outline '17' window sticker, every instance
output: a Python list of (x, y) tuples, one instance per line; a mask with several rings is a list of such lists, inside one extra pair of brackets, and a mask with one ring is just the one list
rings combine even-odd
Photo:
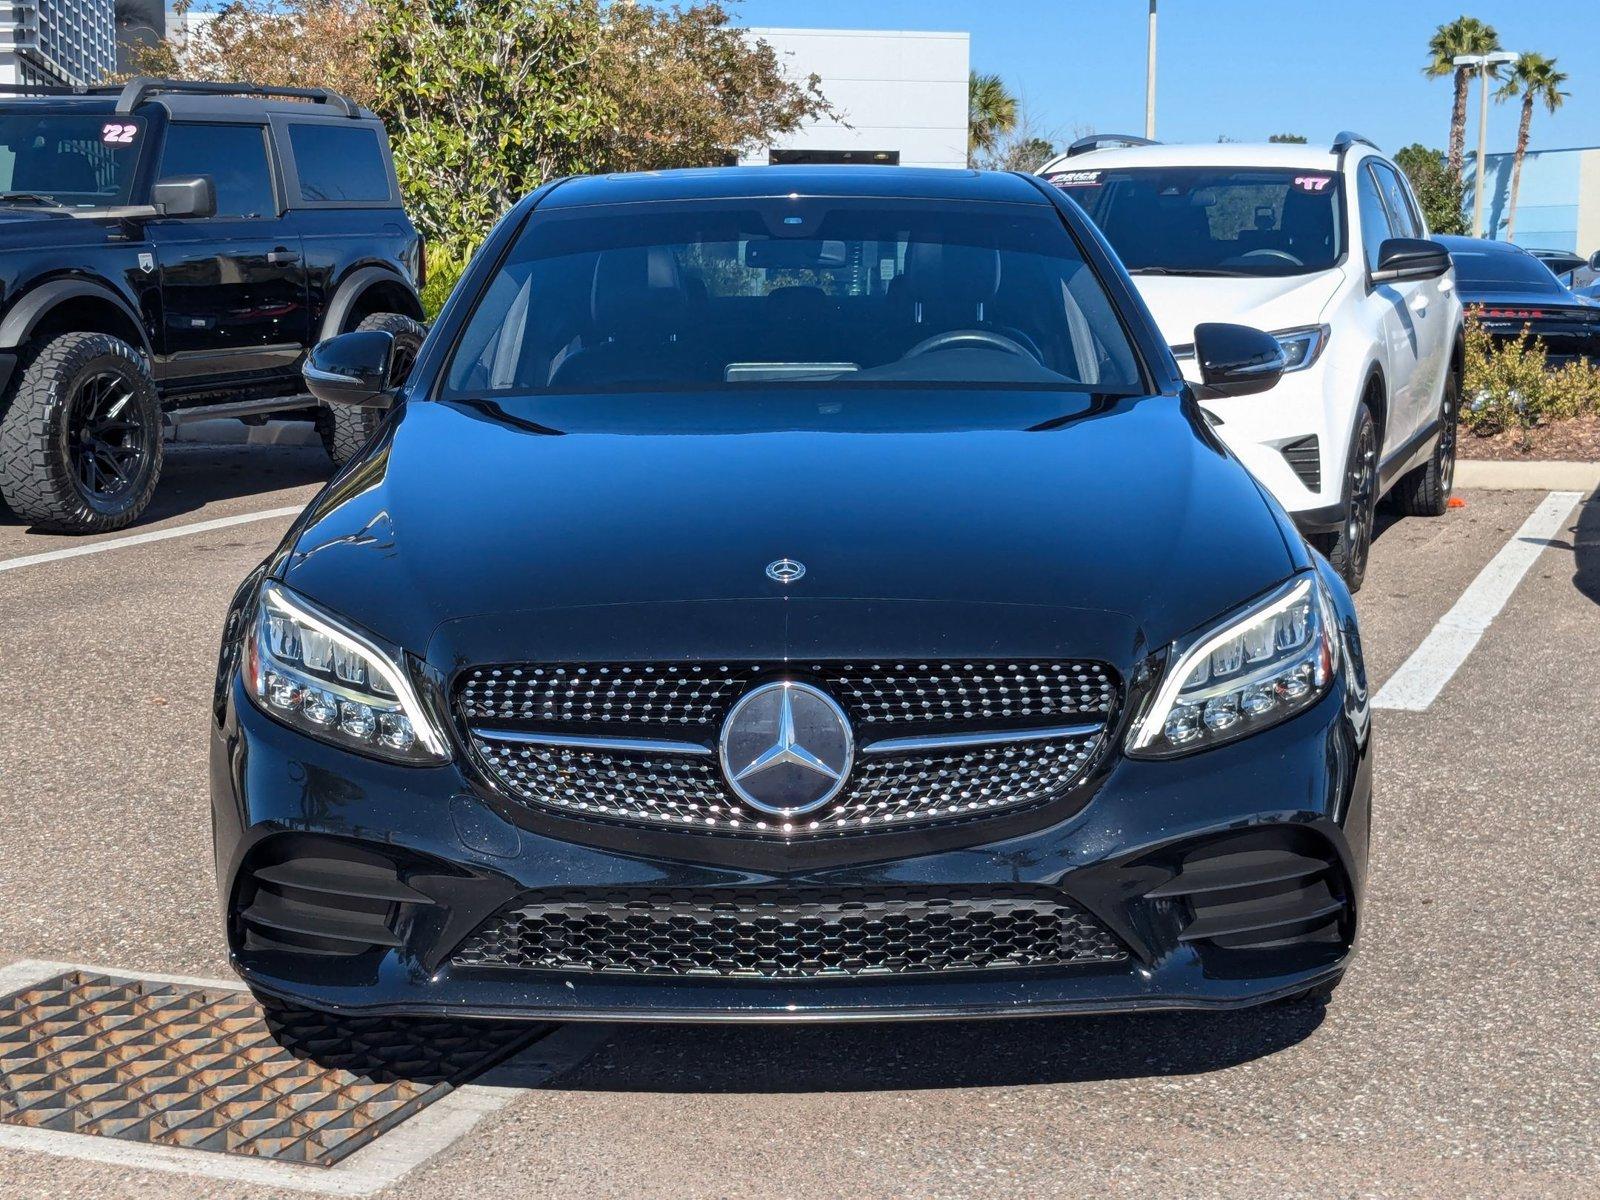
[(1294, 178), (1294, 185), (1301, 190), (1312, 193), (1324, 193), (1332, 182), (1332, 175), (1299, 175)]
[(102, 129), (101, 138), (103, 143), (113, 145), (127, 145), (133, 143), (138, 131), (138, 125), (129, 123), (106, 123)]

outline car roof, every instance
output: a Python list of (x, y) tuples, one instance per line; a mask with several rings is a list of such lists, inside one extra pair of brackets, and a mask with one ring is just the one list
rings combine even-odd
[[(323, 117), (346, 119), (337, 107), (325, 104), (282, 99), (173, 93), (157, 93), (142, 101), (133, 112), (135, 116), (153, 107), (161, 107), (174, 119), (259, 120), (264, 116)], [(84, 95), (20, 96), (0, 95), (0, 111), (77, 112), (97, 114), (115, 112), (118, 98), (114, 92)], [(378, 119), (372, 112), (361, 108), (356, 119), (370, 121)]]
[(860, 197), (965, 201), (995, 201), (1048, 205), (1051, 201), (1027, 178), (1019, 174), (962, 169), (883, 166), (791, 166), (786, 165), (687, 169), (576, 177), (555, 188), (541, 204), (542, 208), (681, 200), (767, 198), (790, 196)]
[(1514, 243), (1496, 240), (1476, 238), (1460, 235), (1450, 235), (1441, 234), (1433, 236), (1433, 240), (1444, 246), (1447, 250), (1466, 252), (1512, 254), (1524, 254), (1533, 257), (1527, 249)]
[[(1040, 173), (1103, 167), (1233, 166), (1328, 170), (1338, 165), (1339, 155), (1326, 144), (1266, 143), (1229, 143), (1169, 144), (1107, 147), (1053, 159), (1040, 169)], [(1370, 155), (1371, 150), (1358, 144), (1349, 151), (1353, 160), (1361, 150)]]

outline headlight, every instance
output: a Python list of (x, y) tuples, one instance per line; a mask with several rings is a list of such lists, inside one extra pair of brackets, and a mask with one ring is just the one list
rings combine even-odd
[(1289, 372), (1306, 369), (1316, 361), (1328, 341), (1329, 328), (1326, 324), (1308, 327), (1274, 331), (1269, 334), (1278, 341), (1286, 356), (1285, 372)]
[(1167, 758), (1213, 747), (1264, 729), (1308, 708), (1326, 692), (1335, 674), (1338, 642), (1332, 604), (1320, 579), (1313, 575), (1299, 577), (1244, 614), (1175, 647), (1154, 700), (1129, 733), (1126, 748), (1131, 757)]
[(245, 671), (247, 687), (256, 705), (269, 715), (302, 732), (356, 752), (399, 763), (433, 766), (450, 760), (446, 740), (424, 710), (400, 662), (400, 651), (382, 649), (373, 639), (342, 624), (287, 589), (270, 582), (263, 586), (246, 646)]

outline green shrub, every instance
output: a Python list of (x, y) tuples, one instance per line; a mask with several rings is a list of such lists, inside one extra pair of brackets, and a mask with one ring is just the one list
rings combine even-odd
[(427, 274), (421, 297), (427, 320), (431, 321), (436, 317), (469, 263), (472, 251), (443, 245), (429, 247), (427, 258)]
[(1521, 432), (1551, 421), (1600, 411), (1600, 371), (1586, 360), (1570, 361), (1554, 371), (1548, 366), (1546, 346), (1525, 327), (1515, 340), (1498, 342), (1483, 328), (1475, 311), (1469, 311), (1466, 323), (1461, 420), (1464, 427), (1483, 437), (1506, 431)]

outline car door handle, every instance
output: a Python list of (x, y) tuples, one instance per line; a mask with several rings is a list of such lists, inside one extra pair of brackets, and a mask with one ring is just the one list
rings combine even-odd
[(1412, 310), (1420, 316), (1425, 314), (1429, 304), (1427, 296), (1419, 295), (1413, 296), (1409, 303)]
[(269, 252), (266, 256), (267, 263), (273, 265), (284, 265), (298, 262), (301, 256), (299, 252), (280, 247)]

